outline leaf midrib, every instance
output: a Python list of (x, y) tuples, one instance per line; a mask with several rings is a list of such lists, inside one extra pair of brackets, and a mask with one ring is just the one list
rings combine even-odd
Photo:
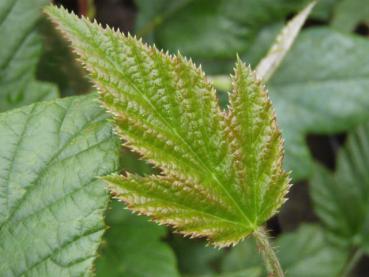
[[(172, 124), (166, 120), (158, 110), (140, 89), (135, 85), (130, 80), (125, 77), (124, 79), (128, 82), (135, 91), (140, 94), (147, 103), (153, 110), (159, 118), (173, 133), (189, 150), (192, 154), (200, 163), (204, 171), (208, 173), (218, 186), (223, 190), (227, 197), (228, 197), (244, 219), (249, 223), (252, 230), (255, 226), (246, 215), (237, 201), (233, 198), (229, 192), (223, 185), (218, 178), (207, 166), (203, 161), (192, 148), (187, 141), (182, 138)], [(86, 41), (88, 41), (93, 44), (96, 50), (114, 67), (117, 72), (122, 72), (116, 65), (114, 61), (97, 45), (95, 40), (90, 40), (73, 25), (69, 24), (70, 22), (64, 20), (64, 24), (74, 31), (77, 34)], [(86, 57), (86, 54), (81, 51), (77, 47), (74, 51), (78, 52), (81, 57)], [(91, 29), (91, 25), (87, 24), (86, 25), (92, 35), (94, 33)], [(74, 42), (73, 38), (67, 34), (67, 37), (73, 42)], [(113, 37), (117, 37), (115, 35), (116, 33), (112, 31), (109, 32), (113, 33)], [(110, 30), (102, 30), (102, 33), (108, 32)], [(98, 28), (102, 28), (101, 27), (95, 24)], [(124, 77), (124, 73), (120, 75)], [(62, 28), (61, 31), (65, 32)], [(98, 92), (101, 93), (101, 91)]]

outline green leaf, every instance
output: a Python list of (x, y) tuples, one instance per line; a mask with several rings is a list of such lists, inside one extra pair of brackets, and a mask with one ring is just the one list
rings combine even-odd
[(117, 197), (127, 202), (130, 209), (153, 217), (157, 222), (174, 226), (178, 231), (186, 235), (207, 237), (212, 244), (220, 247), (236, 243), (253, 232), (276, 212), (285, 200), (285, 195), (289, 187), (289, 178), (282, 168), (283, 153), (281, 136), (277, 127), (271, 104), (263, 87), (255, 78), (253, 73), (240, 61), (236, 64), (233, 91), (230, 95), (230, 106), (228, 111), (222, 112), (217, 102), (215, 90), (206, 79), (202, 71), (180, 55), (173, 57), (145, 45), (133, 38), (100, 26), (85, 19), (81, 19), (55, 7), (48, 7), (47, 13), (71, 42), (99, 90), (103, 104), (113, 114), (117, 131), (129, 146), (162, 170), (162, 175), (143, 177), (133, 175), (105, 177)]
[(87, 93), (92, 90), (91, 85), (87, 78), (85, 76), (85, 72), (77, 62), (75, 61), (73, 53), (66, 42), (54, 28), (52, 24), (44, 17), (40, 23), (40, 30), (43, 39), (44, 49), (37, 68), (36, 76), (41, 79), (58, 85), (58, 87), (62, 96), (70, 96)]
[(107, 204), (108, 196), (103, 184), (96, 176), (105, 175), (117, 169), (119, 148), (119, 142), (112, 134), (111, 126), (106, 120), (106, 114), (96, 103), (95, 96), (91, 95), (86, 97), (71, 98), (35, 104), (0, 114), (0, 276), (81, 276), (91, 270), (96, 251), (104, 231), (103, 213)]
[(138, 36), (149, 35), (144, 37), (155, 43), (160, 48), (166, 49), (173, 53), (179, 50), (186, 55), (201, 63), (205, 67), (206, 71), (215, 74), (222, 74), (232, 69), (234, 58), (237, 53), (242, 57), (246, 57), (251, 62), (253, 46), (258, 48), (257, 39), (260, 33), (282, 23), (287, 15), (300, 9), (308, 1), (278, 0), (271, 1), (267, 0), (256, 1), (252, 0), (201, 0), (194, 1), (188, 0), (172, 1), (158, 0), (150, 1), (150, 6), (146, 1), (136, 0), (139, 10), (136, 27)]
[(216, 249), (205, 245), (205, 241), (199, 239), (195, 240), (178, 236), (176, 236), (172, 239), (171, 244), (175, 252), (178, 259), (179, 268), (182, 274), (186, 276), (197, 276), (210, 275), (216, 272), (216, 266), (218, 265), (219, 261), (224, 254), (226, 250), (222, 249)]
[(331, 134), (344, 131), (355, 126), (369, 118), (369, 57), (367, 53), (369, 46), (369, 41), (360, 37), (343, 34), (324, 28), (315, 28), (303, 32), (290, 51), (282, 65), (270, 81), (270, 95), (278, 116), (278, 121), (282, 130), (286, 146), (286, 167), (293, 172), (293, 178), (298, 179), (306, 178), (311, 174), (312, 166), (312, 159), (305, 141), (305, 137), (307, 133), (322, 134)]
[(112, 210), (108, 212), (107, 223), (111, 228), (106, 232), (106, 243), (103, 244), (101, 256), (97, 261), (96, 268), (97, 277), (101, 276), (118, 277), (136, 277), (149, 276), (172, 277), (179, 276), (176, 266), (176, 260), (173, 252), (167, 244), (160, 240), (166, 233), (166, 229), (153, 223), (148, 222), (146, 218), (136, 216), (125, 210), (121, 209), (121, 204), (114, 201), (112, 204)]
[(288, 233), (278, 238), (276, 244), (278, 249), (280, 261), (283, 267), (285, 268), (287, 277), (308, 277), (312, 276), (317, 277), (329, 277), (338, 276), (346, 261), (348, 254), (342, 249), (334, 247), (327, 242), (325, 231), (320, 227), (312, 225), (302, 225), (298, 230), (292, 233)]
[[(297, 12), (312, 1), (309, 0), (257, 0), (178, 0), (174, 1), (160, 0), (135, 0), (138, 7), (138, 15), (136, 25), (136, 35), (144, 37), (146, 41), (153, 42), (160, 48), (167, 49), (175, 54), (178, 49), (186, 55), (191, 56), (196, 62), (200, 62), (210, 74), (222, 74), (227, 73), (232, 69), (234, 58), (237, 52), (245, 60), (255, 66), (261, 57), (258, 52), (262, 50), (267, 51), (273, 39), (267, 44), (265, 49), (261, 46), (258, 40), (262, 33), (270, 32), (277, 26), (281, 27), (287, 16)], [(329, 19), (336, 0), (320, 0), (312, 14), (314, 18), (322, 20)]]
[[(325, 28), (312, 28), (302, 33), (288, 54), (281, 66), (272, 78), (269, 84), (270, 88), (270, 96), (275, 107), (286, 144), (286, 168), (292, 171), (295, 180), (304, 179), (311, 175), (313, 165), (311, 155), (305, 141), (306, 134), (332, 134), (347, 130), (369, 119), (369, 59), (367, 53), (369, 46), (369, 41), (360, 37), (341, 33)], [(214, 83), (223, 89), (230, 89), (231, 81), (223, 76), (217, 76)]]
[(229, 273), (241, 271), (245, 269), (252, 268), (260, 268), (265, 273), (263, 269), (263, 262), (260, 256), (254, 254), (258, 252), (255, 240), (246, 240), (241, 243), (228, 252), (221, 263), (221, 273)]
[(254, 268), (250, 268), (242, 270), (235, 272), (224, 273), (216, 274), (212, 275), (214, 274), (197, 275), (185, 276), (186, 277), (246, 277), (244, 276), (251, 277), (261, 277), (262, 270), (260, 267), (256, 267)]
[[(347, 257), (347, 253), (341, 249), (337, 249), (327, 242), (324, 231), (317, 226), (311, 225), (302, 225), (297, 231), (285, 234), (278, 238), (275, 244), (280, 261), (286, 273), (286, 277), (308, 277), (312, 276), (317, 277), (330, 277), (337, 276), (342, 269)], [(231, 250), (222, 263), (222, 272), (229, 272), (238, 271), (247, 268), (254, 268), (258, 266), (262, 269), (262, 260), (255, 256), (256, 246), (252, 241), (245, 241)]]
[(351, 32), (356, 28), (359, 23), (364, 23), (369, 24), (369, 0), (342, 0), (336, 5), (334, 15), (332, 22), (332, 26), (342, 31)]
[(330, 232), (330, 237), (335, 243), (351, 248), (360, 248), (369, 249), (369, 209), (368, 205), (369, 197), (369, 173), (368, 169), (369, 159), (369, 126), (368, 123), (359, 127), (349, 135), (344, 149), (339, 152), (337, 160), (337, 168), (335, 172), (331, 173), (321, 166), (316, 166), (314, 175), (311, 181), (311, 193), (313, 200), (315, 210), (323, 223)]
[(35, 80), (35, 70), (42, 48), (42, 42), (35, 28), (41, 13), (42, 7), (50, 1), (44, 0), (2, 0), (0, 4), (0, 35), (1, 39), (0, 46), (0, 112), (17, 107), (38, 101), (51, 99), (57, 97), (58, 93), (57, 89), (54, 85)]

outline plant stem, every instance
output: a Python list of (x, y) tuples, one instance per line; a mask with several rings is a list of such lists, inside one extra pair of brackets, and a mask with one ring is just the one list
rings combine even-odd
[(259, 250), (262, 256), (267, 269), (269, 275), (267, 276), (274, 277), (284, 277), (284, 274), (276, 254), (271, 245), (269, 241), (268, 236), (266, 230), (262, 227), (253, 233), (254, 238), (256, 239), (256, 243)]
[(350, 273), (354, 268), (358, 262), (361, 258), (363, 254), (362, 250), (358, 249), (356, 249), (348, 260), (341, 272), (340, 276), (345, 277), (349, 276)]

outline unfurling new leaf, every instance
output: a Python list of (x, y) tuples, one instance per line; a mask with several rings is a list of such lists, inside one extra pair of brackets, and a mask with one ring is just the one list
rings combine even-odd
[(160, 169), (162, 174), (144, 177), (128, 174), (124, 176), (115, 175), (105, 178), (117, 198), (124, 200), (133, 211), (151, 216), (157, 222), (172, 226), (185, 235), (207, 237), (211, 244), (221, 247), (234, 244), (256, 230), (272, 216), (284, 202), (289, 186), (289, 176), (282, 168), (283, 152), (283, 143), (268, 96), (262, 84), (255, 78), (254, 73), (239, 60), (236, 65), (233, 80), (233, 89), (229, 96), (230, 102), (228, 111), (221, 111), (217, 101), (215, 90), (201, 69), (179, 54), (175, 56), (168, 55), (133, 38), (78, 17), (61, 8), (49, 7), (46, 12), (69, 40), (99, 90), (101, 102), (114, 118), (116, 130), (127, 145)]

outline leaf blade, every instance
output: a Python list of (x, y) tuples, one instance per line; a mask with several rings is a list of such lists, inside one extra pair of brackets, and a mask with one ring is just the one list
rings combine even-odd
[[(316, 165), (314, 175), (312, 179), (311, 194), (313, 201), (315, 210), (322, 222), (328, 230), (330, 235), (329, 238), (336, 244), (349, 249), (359, 248), (364, 249), (368, 249), (369, 243), (367, 236), (369, 232), (369, 211), (366, 204), (369, 196), (368, 183), (369, 177), (366, 166), (369, 158), (369, 128), (367, 123), (355, 129), (348, 137), (345, 147), (339, 152), (337, 160), (337, 169), (333, 174), (322, 166)], [(347, 203), (350, 203), (350, 209), (347, 208)]]
[[(182, 233), (193, 236), (206, 236), (212, 244), (220, 247), (233, 244), (245, 237), (266, 221), (280, 206), (288, 189), (288, 176), (284, 173), (281, 165), (282, 155), (282, 147), (280, 135), (265, 90), (256, 80), (252, 72), (239, 61), (236, 67), (242, 70), (242, 74), (236, 75), (235, 80), (241, 86), (235, 86), (234, 96), (242, 102), (247, 100), (240, 95), (255, 94), (259, 100), (240, 104), (249, 106), (263, 132), (260, 136), (265, 140), (270, 140), (277, 150), (270, 158), (272, 163), (254, 174), (255, 178), (239, 178), (237, 163), (253, 171), (255, 164), (238, 159), (236, 152), (241, 151), (245, 158), (249, 155), (256, 156), (256, 150), (273, 148), (267, 143), (260, 143), (259, 149), (252, 149), (253, 153), (243, 153), (248, 150), (241, 147), (242, 143), (253, 144), (253, 136), (240, 140), (233, 130), (246, 128), (241, 120), (232, 126), (233, 132), (227, 131), (227, 121), (244, 117), (231, 109), (227, 116), (221, 111), (216, 98), (215, 90), (207, 80), (204, 73), (190, 61), (179, 55), (171, 56), (146, 45), (130, 36), (126, 36), (109, 28), (104, 29), (97, 24), (70, 14), (64, 8), (47, 7), (47, 13), (62, 32), (71, 42), (81, 61), (89, 71), (92, 78), (98, 87), (102, 103), (113, 115), (118, 134), (124, 139), (127, 145), (162, 170), (162, 176), (112, 176), (106, 178), (119, 198), (125, 200), (130, 208), (136, 212), (150, 215), (160, 223), (173, 225)], [(249, 209), (248, 198), (254, 201), (264, 200), (262, 207)], [(265, 183), (264, 175), (275, 174)], [(237, 144), (237, 149), (230, 149), (232, 143)], [(268, 172), (271, 165), (276, 171)], [(243, 78), (248, 78), (248, 84), (244, 83)], [(190, 215), (192, 220), (186, 220)]]
[[(65, 274), (69, 272), (76, 275), (86, 273), (91, 269), (95, 254), (105, 228), (102, 215), (107, 203), (107, 195), (102, 183), (94, 176), (107, 174), (116, 169), (118, 157), (117, 140), (112, 137), (111, 129), (102, 110), (94, 102), (95, 96), (69, 98), (52, 102), (44, 102), (0, 114), (0, 126), (1, 130), (0, 141), (1, 164), (0, 169), (0, 252), (3, 260), (0, 266), (0, 275), (19, 275), (23, 274), (36, 275)], [(95, 161), (106, 163), (100, 166)]]

